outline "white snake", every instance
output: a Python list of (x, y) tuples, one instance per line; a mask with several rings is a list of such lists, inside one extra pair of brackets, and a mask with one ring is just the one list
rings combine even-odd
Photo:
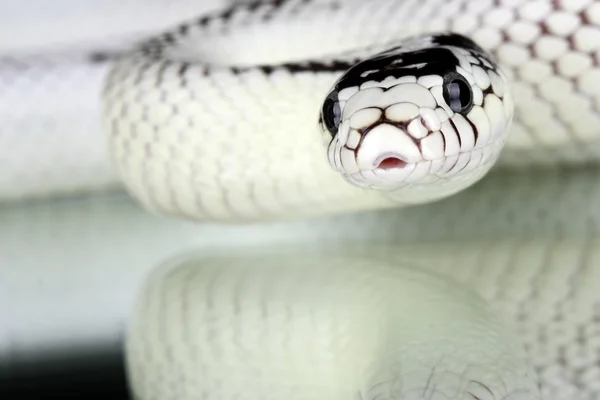
[[(477, 174), (451, 174), (428, 182), (424, 174), (386, 196), (377, 190), (354, 188), (328, 167), (321, 137), (314, 133), (319, 106), (340, 72), (292, 67), (263, 67), (271, 63), (312, 57), (319, 58), (373, 44), (379, 45), (410, 33), (452, 30), (465, 34), (496, 56), (511, 82), (517, 118), (500, 162), (511, 165), (583, 163), (597, 158), (599, 73), (598, 57), (600, 2), (574, 0), (559, 2), (532, 1), (484, 2), (343, 2), (332, 8), (328, 2), (293, 2), (237, 9), (220, 17), (204, 19), (167, 36), (167, 45), (142, 56), (138, 54), (119, 62), (107, 82), (105, 122), (114, 159), (128, 190), (150, 209), (186, 217), (232, 221), (320, 214), (424, 202), (453, 194), (478, 180), (495, 159), (496, 151), (473, 157), (476, 141), (470, 148), (464, 135), (457, 144), (466, 148), (461, 154), (442, 154), (452, 150), (448, 130), (439, 128), (445, 140), (441, 157), (430, 159), (424, 150), (407, 154), (404, 147), (365, 156), (371, 166), (392, 155), (416, 170), (421, 165), (442, 159), (450, 172), (465, 153)], [(419, 270), (399, 269), (396, 259), (379, 260), (382, 249), (371, 246), (363, 255), (353, 255), (346, 249), (342, 254), (305, 256), (298, 253), (250, 254), (187, 261), (170, 273), (156, 272), (142, 293), (131, 327), (128, 350), (132, 389), (139, 398), (289, 398), (522, 399), (539, 398), (536, 379), (517, 340), (478, 299), (459, 287)], [(499, 118), (499, 107), (484, 110), (491, 122), (490, 138), (502, 143), (511, 108), (501, 83), (497, 81), (488, 104), (499, 104), (506, 118)], [(310, 26), (328, 25), (330, 35), (320, 34), (316, 50), (305, 37), (266, 39), (305, 29), (310, 19)], [(409, 106), (384, 105), (387, 117), (410, 114)], [(595, 315), (583, 313), (577, 323), (595, 327)], [(372, 147), (390, 146), (385, 131)], [(283, 60), (288, 46), (294, 46), (296, 59)], [(272, 46), (266, 53), (251, 44), (254, 40)], [(335, 151), (344, 157), (334, 139), (330, 156), (336, 166)], [(410, 121), (395, 121), (415, 138), (410, 126)], [(468, 128), (454, 120), (458, 138)], [(590, 294), (584, 306), (593, 309), (597, 298)], [(476, 117), (467, 117), (473, 128), (481, 127)], [(432, 139), (429, 150), (439, 155), (440, 149)], [(248, 44), (242, 40), (251, 32), (258, 36)], [(589, 399), (599, 395), (590, 382)], [(373, 125), (373, 112), (361, 117)], [(195, 66), (199, 59), (214, 66)], [(404, 104), (420, 102), (415, 98), (402, 100)], [(236, 70), (219, 64), (236, 64)], [(258, 62), (262, 68), (247, 67)]]
[[(316, 119), (325, 98), (348, 64), (366, 45), (386, 49), (410, 33), (451, 30), (467, 35), (499, 60), (512, 81), (516, 111), (514, 127), (504, 152), (508, 163), (546, 162), (555, 164), (575, 154), (579, 163), (597, 155), (595, 146), (586, 144), (596, 138), (600, 117), (597, 110), (598, 69), (594, 67), (597, 48), (594, 26), (596, 7), (593, 2), (567, 3), (557, 9), (549, 2), (516, 1), (501, 7), (492, 2), (432, 1), (419, 2), (407, 1), (286, 2), (240, 9), (188, 23), (148, 44), (145, 52), (125, 59), (113, 70), (106, 88), (104, 121), (115, 163), (129, 191), (149, 209), (194, 219), (249, 220), (332, 213), (430, 201), (451, 194), (476, 181), (495, 160), (512, 108), (509, 90), (505, 93), (502, 75), (453, 48), (406, 58), (401, 53), (412, 46), (432, 47), (425, 43), (410, 44), (387, 56), (399, 58), (402, 69), (370, 78), (357, 76), (346, 81), (339, 95), (341, 106), (361, 82), (382, 88), (358, 91), (342, 118), (353, 127), (343, 125), (330, 146), (329, 162), (352, 172), (343, 174), (361, 188), (350, 185), (327, 163)], [(473, 87), (474, 108), (467, 113), (453, 113), (442, 98), (444, 73), (455, 71)], [(404, 168), (383, 171), (370, 164), (388, 153), (408, 163)], [(381, 61), (360, 66), (360, 74), (381, 68)], [(393, 86), (380, 100), (368, 98), (389, 85)], [(301, 33), (309, 30), (318, 36), (319, 47)], [(446, 58), (451, 65), (431, 66), (436, 56)], [(382, 186), (394, 193), (361, 189), (368, 185)], [(386, 110), (389, 123), (380, 123), (379, 110)], [(349, 175), (359, 173), (361, 183)], [(374, 132), (364, 135), (357, 134), (373, 128)], [(415, 125), (404, 130), (393, 127)], [(332, 139), (326, 131), (325, 144)], [(431, 65), (420, 71), (420, 64)]]

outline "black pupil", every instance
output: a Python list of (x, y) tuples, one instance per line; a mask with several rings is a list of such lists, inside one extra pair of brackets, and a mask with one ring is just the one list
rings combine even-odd
[(464, 113), (469, 111), (472, 107), (472, 93), (470, 85), (463, 79), (455, 78), (445, 82), (443, 93), (444, 99), (452, 111), (458, 113)]
[(341, 112), (340, 107), (338, 102), (330, 97), (327, 97), (323, 105), (322, 116), (323, 121), (327, 129), (332, 135), (332, 136), (336, 135), (340, 123), (341, 117)]

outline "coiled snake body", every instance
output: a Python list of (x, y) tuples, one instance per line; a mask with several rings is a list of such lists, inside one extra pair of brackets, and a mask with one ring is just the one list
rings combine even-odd
[[(185, 24), (143, 44), (140, 49), (117, 62), (107, 80), (103, 98), (103, 124), (113, 161), (129, 192), (151, 211), (192, 219), (237, 222), (314, 216), (440, 201), (476, 183), (497, 163), (509, 167), (580, 165), (598, 160), (600, 139), (600, 2), (591, 0), (419, 1), (287, 1), (238, 6)], [(344, 251), (313, 255), (310, 248), (187, 258), (153, 274), (142, 289), (130, 327), (127, 346), (130, 381), (134, 395), (141, 399), (535, 399), (540, 398), (537, 378), (519, 339), (481, 299), (450, 279), (438, 277), (399, 257), (377, 258), (382, 249), (370, 245), (365, 252)], [(587, 306), (598, 301), (590, 295)]]

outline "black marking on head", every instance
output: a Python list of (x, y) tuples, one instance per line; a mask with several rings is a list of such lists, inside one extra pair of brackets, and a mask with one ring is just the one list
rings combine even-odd
[(456, 47), (467, 50), (477, 58), (487, 54), (475, 42), (459, 34), (450, 33), (422, 37), (422, 44), (417, 41), (415, 45), (407, 46), (400, 44), (363, 61), (357, 63), (349, 68), (336, 83), (330, 95), (336, 95), (345, 88), (361, 86), (366, 80), (380, 82), (390, 77), (414, 76), (418, 78), (427, 75), (437, 75), (444, 78), (443, 97), (450, 108), (455, 112), (465, 114), (469, 112), (473, 106), (473, 95), (471, 86), (463, 76), (456, 71), (460, 63), (455, 53), (445, 46)]
[[(487, 54), (475, 42), (459, 34), (450, 33), (448, 34), (439, 34), (414, 38), (416, 45), (408, 46), (401, 44), (390, 48), (351, 67), (338, 82), (335, 88), (338, 92), (347, 87), (358, 86), (365, 80), (366, 75), (370, 80), (381, 81), (388, 77), (399, 77), (407, 75), (412, 75), (418, 77), (428, 75), (438, 75), (443, 76), (452, 71), (456, 71), (456, 67), (461, 64), (455, 54), (447, 48), (441, 46), (459, 47), (480, 54)], [(422, 44), (417, 41), (422, 40)]]
[(457, 72), (449, 72), (444, 75), (443, 90), (443, 97), (446, 103), (452, 111), (456, 113), (466, 114), (473, 108), (473, 94), (471, 86), (467, 80), (462, 75)]
[(438, 75), (442, 76), (449, 72), (454, 71), (459, 64), (459, 61), (456, 57), (449, 49), (433, 47), (414, 50), (406, 52), (398, 51), (387, 51), (366, 60), (359, 62), (348, 70), (337, 83), (335, 88), (338, 92), (348, 87), (360, 86), (365, 80), (365, 74), (368, 73), (368, 80), (381, 81), (390, 76), (395, 78), (410, 75), (418, 77), (428, 75)]
[(422, 49), (402, 51), (402, 46), (394, 47), (365, 60), (349, 66), (334, 86), (327, 98), (333, 98), (337, 101), (339, 92), (350, 87), (358, 87), (367, 80), (380, 82), (389, 77), (398, 77), (410, 75), (418, 77), (428, 75), (439, 75), (444, 76), (451, 72), (455, 72), (459, 62), (455, 55), (448, 49), (436, 47), (431, 48), (426, 45)]
[(433, 44), (444, 46), (449, 46), (458, 47), (476, 52), (478, 53), (485, 54), (485, 51), (472, 40), (462, 35), (457, 34), (453, 33), (448, 33), (444, 34), (437, 34), (432, 36), (432, 40)]

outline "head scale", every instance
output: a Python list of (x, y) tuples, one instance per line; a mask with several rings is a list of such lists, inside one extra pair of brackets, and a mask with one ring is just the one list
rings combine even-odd
[(328, 158), (331, 165), (350, 183), (363, 188), (390, 190), (402, 189), (403, 197), (419, 201), (440, 198), (461, 190), (480, 179), (494, 164), (505, 141), (513, 115), (513, 105), (506, 77), (487, 53), (469, 39), (457, 34), (441, 34), (414, 37), (397, 46), (356, 64), (341, 76), (327, 95), (322, 107), (321, 118), (324, 133), (331, 138), (328, 145)]

